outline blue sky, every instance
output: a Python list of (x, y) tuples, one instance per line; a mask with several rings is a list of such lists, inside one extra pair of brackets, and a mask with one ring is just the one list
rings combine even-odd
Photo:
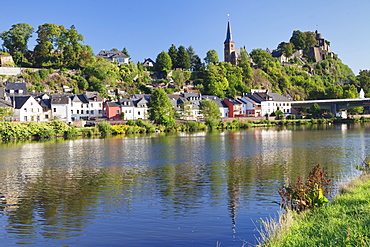
[[(103, 49), (116, 48), (120, 50), (127, 48), (133, 61), (142, 61), (149, 56), (154, 60), (161, 51), (167, 51), (171, 44), (178, 46), (182, 45), (186, 47), (193, 46), (197, 54), (203, 59), (208, 50), (214, 49), (218, 52), (220, 60), (223, 60), (223, 43), (225, 39), (228, 18), (230, 18), (233, 37), (236, 47), (246, 46), (248, 52), (257, 48), (268, 49), (275, 49), (280, 42), (289, 40), (294, 30), (313, 31), (317, 29), (322, 33), (324, 38), (331, 42), (331, 50), (337, 54), (357, 75), (360, 70), (370, 69), (370, 27), (370, 0), (347, 1), (343, 0), (314, 0), (308, 1), (278, 0), (215, 0), (211, 1), (199, 0), (180, 1), (176, 0), (123, 0), (119, 1), (109, 0), (65, 0), (61, 1), (49, 0), (24, 0), (10, 1), (0, 0), (1, 5), (0, 26), (0, 32), (10, 29), (13, 24), (22, 23), (28, 23), (37, 30), (38, 24), (51, 23), (68, 27), (75, 24), (76, 30), (85, 37), (85, 44), (90, 45), (96, 54)], [(34, 37), (28, 47), (32, 50), (35, 44)]]

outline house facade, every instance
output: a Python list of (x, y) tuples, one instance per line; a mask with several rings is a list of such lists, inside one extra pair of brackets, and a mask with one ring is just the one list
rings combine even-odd
[(120, 65), (129, 63), (129, 57), (122, 52), (121, 51), (111, 50), (110, 51), (102, 50), (95, 56), (98, 58), (102, 58), (106, 60), (107, 61), (114, 62)]
[(55, 95), (51, 95), (50, 100), (50, 106), (53, 120), (54, 119), (56, 119), (67, 122), (71, 122), (72, 120), (71, 107), (71, 98), (67, 95), (53, 94)]
[(106, 117), (110, 120), (121, 120), (122, 118), (121, 114), (122, 112), (122, 108), (120, 103), (118, 102), (105, 102), (105, 108), (104, 113)]
[(15, 121), (26, 122), (46, 121), (44, 116), (43, 113), (43, 109), (39, 103), (31, 96), (15, 96), (11, 98), (14, 113), (13, 118)]

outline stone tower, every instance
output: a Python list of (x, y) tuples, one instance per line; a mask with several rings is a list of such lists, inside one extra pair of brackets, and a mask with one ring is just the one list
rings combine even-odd
[(225, 62), (229, 62), (234, 65), (238, 64), (237, 63), (237, 56), (235, 48), (234, 42), (232, 39), (231, 27), (230, 26), (230, 21), (228, 21), (226, 38), (224, 44), (224, 60)]

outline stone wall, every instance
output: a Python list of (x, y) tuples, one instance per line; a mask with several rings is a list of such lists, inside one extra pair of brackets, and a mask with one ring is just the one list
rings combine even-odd
[(23, 68), (17, 67), (0, 67), (0, 75), (13, 76), (17, 75), (21, 75), (25, 70), (29, 70), (33, 72), (40, 70), (39, 68), (29, 68), (21, 67)]
[(22, 69), (23, 68), (13, 67), (0, 67), (0, 75), (12, 76), (13, 75), (21, 75)]

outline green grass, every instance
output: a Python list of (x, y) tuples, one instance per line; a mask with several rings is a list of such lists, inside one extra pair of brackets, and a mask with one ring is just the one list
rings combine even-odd
[(264, 246), (308, 246), (326, 246), (370, 246), (370, 176), (364, 176), (357, 179), (345, 187), (341, 191), (329, 205), (309, 211), (305, 213), (298, 214), (291, 212), (287, 214), (293, 214), (292, 220), (288, 222), (283, 223), (278, 231), (266, 242)]

